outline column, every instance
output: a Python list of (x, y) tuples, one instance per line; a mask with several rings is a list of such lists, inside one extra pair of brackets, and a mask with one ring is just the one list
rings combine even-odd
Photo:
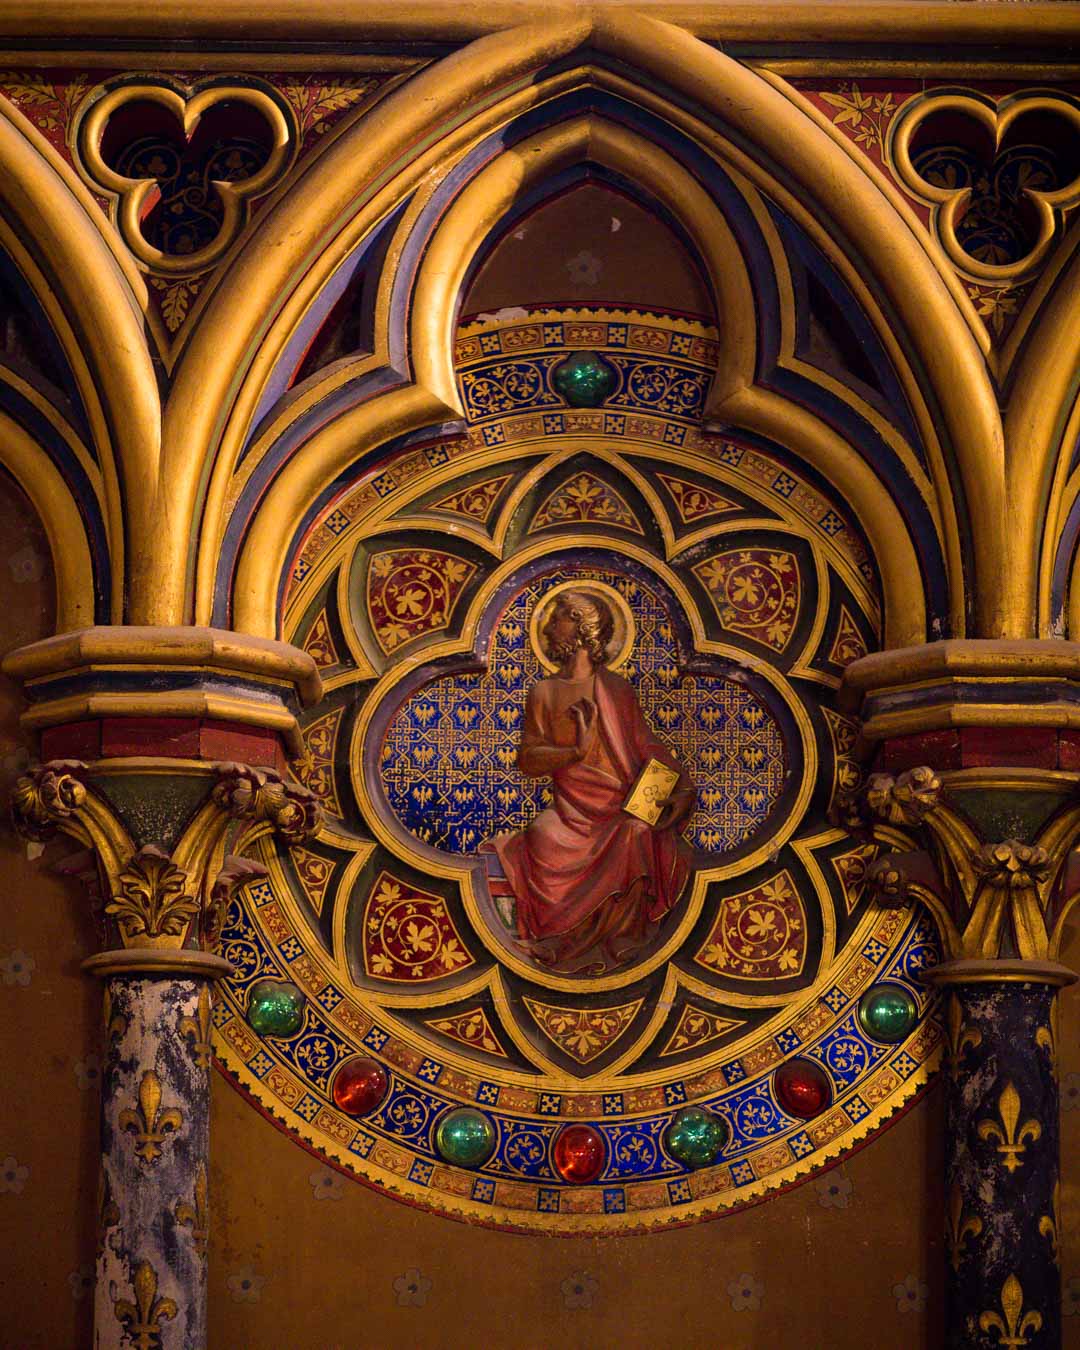
[(209, 1084), (213, 988), (230, 966), (215, 950), (233, 889), (265, 872), (256, 858), (242, 856), (272, 843), (300, 844), (318, 828), (318, 805), (309, 790), (280, 776), (282, 768), (303, 750), (296, 711), (322, 695), (313, 658), (284, 644), (205, 629), (95, 629), (48, 640), (8, 655), (4, 671), (23, 682), (30, 705), (23, 719), (46, 760), (20, 779), (12, 798), (16, 825), (31, 839), (65, 832), (97, 857), (102, 949), (84, 962), (84, 970), (103, 981), (104, 1033), (95, 1331), (95, 1350), (198, 1350), (206, 1344), (207, 1243), (209, 1234)]
[(1059, 1168), (1058, 1089), (1055, 1058), (1054, 999), (1061, 980), (1055, 972), (1024, 968), (1024, 962), (956, 962), (936, 974), (943, 996), (948, 1039), (946, 1131), (946, 1325), (948, 1350), (996, 1345), (1056, 1348), (1061, 1344), (1058, 1208)]

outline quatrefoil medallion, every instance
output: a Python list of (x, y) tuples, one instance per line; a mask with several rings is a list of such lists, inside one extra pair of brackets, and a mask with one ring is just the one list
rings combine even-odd
[[(997, 101), (969, 90), (938, 90), (910, 101), (891, 125), (886, 154), (903, 186), (931, 209), (931, 225), (953, 265), (974, 280), (990, 283), (1011, 283), (1030, 275), (1044, 260), (1061, 231), (1064, 213), (1080, 202), (1080, 104), (1054, 92), (1030, 91)], [(1063, 138), (1044, 136), (1048, 120), (1067, 125), (1066, 145), (1073, 148), (1057, 161), (1053, 151)], [(1008, 249), (995, 246), (993, 235), (996, 222), (1000, 236), (1021, 236), (1018, 247)], [(932, 150), (934, 127), (945, 131), (951, 143)]]
[[(298, 145), (294, 114), (272, 88), (215, 79), (192, 89), (159, 80), (118, 85), (91, 99), (72, 134), (84, 173), (94, 188), (110, 197), (112, 217), (131, 252), (150, 271), (165, 275), (191, 275), (214, 265), (231, 245), (247, 221), (251, 200), (269, 191), (291, 166)], [(189, 231), (158, 229), (158, 239), (148, 236), (154, 212), (163, 209), (194, 218)], [(228, 111), (230, 130), (218, 141), (199, 148), (199, 135), (216, 112), (223, 122)], [(136, 147), (110, 144), (116, 125), (125, 115), (130, 119), (129, 138), (149, 129)], [(134, 113), (137, 104), (148, 105), (141, 118)], [(202, 150), (200, 163), (190, 159), (196, 147)], [(163, 144), (155, 152), (154, 131)]]

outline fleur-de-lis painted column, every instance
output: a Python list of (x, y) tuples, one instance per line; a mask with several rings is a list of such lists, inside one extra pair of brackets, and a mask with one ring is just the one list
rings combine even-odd
[[(233, 890), (265, 872), (259, 863), (240, 854), (263, 835), (274, 834), (287, 845), (304, 841), (317, 829), (317, 804), (306, 788), (285, 782), (275, 766), (284, 760), (282, 737), (243, 726), (134, 716), (141, 707), (151, 712), (171, 674), (162, 654), (184, 667), (214, 660), (216, 642), (229, 660), (262, 673), (261, 697), (250, 716), (296, 726), (293, 716), (265, 696), (273, 673), (284, 686), (309, 673), (317, 681), (310, 658), (278, 644), (245, 645), (207, 632), (92, 633), (33, 648), (9, 658), (8, 669), (26, 676), (45, 665), (120, 663), (146, 669), (151, 688), (133, 697), (127, 721), (115, 718), (95, 723), (51, 724), (47, 696), (27, 714), (44, 726), (42, 749), (69, 753), (38, 766), (19, 781), (12, 800), (17, 826), (38, 840), (59, 829), (93, 851), (98, 864), (98, 906), (103, 950), (85, 960), (84, 969), (103, 980), (104, 1038), (94, 1350), (198, 1350), (206, 1345), (210, 1072), (213, 986), (231, 967), (215, 950)], [(260, 757), (256, 766), (218, 758), (222, 749), (255, 751)], [(167, 694), (171, 708), (183, 707), (190, 690)], [(229, 706), (233, 713), (246, 710), (241, 691), (234, 691)]]
[(212, 968), (193, 969), (186, 976), (180, 972), (112, 973), (107, 976), (104, 996), (107, 1041), (101, 1116), (101, 1208), (94, 1319), (103, 1344), (121, 1344), (125, 1333), (134, 1345), (204, 1345), (206, 1336), (207, 1167), (209, 1152), (209, 1067), (198, 1061), (192, 1038), (183, 1036), (181, 1024), (210, 1016)]
[[(1076, 976), (1048, 956), (1056, 947), (1047, 921), (1055, 915), (1050, 882), (1056, 867), (1047, 848), (1013, 839), (981, 845), (947, 802), (949, 785), (923, 767), (898, 776), (872, 775), (865, 795), (870, 809), (890, 826), (916, 826), (929, 835), (935, 853), (901, 850), (880, 857), (869, 872), (879, 903), (893, 905), (921, 901), (936, 910), (950, 958), (924, 976), (940, 990), (946, 1033), (946, 1345), (949, 1350), (1001, 1346), (1056, 1350), (1061, 1346), (1058, 1199), (1060, 1161), (1054, 1007), (1057, 990)], [(1075, 823), (1058, 815), (1039, 833), (1049, 841)], [(911, 807), (912, 791), (923, 794), (917, 822)], [(941, 879), (948, 867), (953, 886)]]
[[(924, 976), (938, 991), (946, 1035), (945, 1344), (951, 1350), (1008, 1347), (1059, 1350), (1061, 1343), (1058, 1197), (1060, 1165), (1055, 1019), (1056, 992), (1077, 977), (1057, 961), (1066, 919), (1080, 892), (1080, 782), (1077, 733), (1054, 725), (1057, 707), (1039, 708), (1047, 675), (1072, 678), (1076, 659), (1051, 643), (946, 642), (867, 657), (849, 667), (844, 682), (860, 700), (864, 737), (876, 767), (859, 791), (835, 802), (835, 822), (875, 844), (879, 855), (866, 874), (871, 895), (884, 908), (922, 903), (934, 914), (946, 959)], [(932, 753), (934, 769), (919, 761)]]
[(1060, 1346), (1060, 1276), (1058, 1266), (1058, 1200), (1059, 1178), (1058, 1089), (1054, 1059), (1053, 1004), (1061, 980), (1042, 978), (1018, 960), (1008, 972), (987, 961), (985, 969), (943, 969), (940, 974), (947, 1031), (946, 1247), (948, 1258), (946, 1280), (948, 1347), (1007, 1345), (1041, 1347)]

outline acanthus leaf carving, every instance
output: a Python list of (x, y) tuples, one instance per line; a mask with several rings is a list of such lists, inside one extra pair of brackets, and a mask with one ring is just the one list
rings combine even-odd
[(115, 919), (125, 945), (138, 945), (133, 940), (141, 937), (150, 945), (182, 946), (192, 919), (199, 911), (199, 903), (187, 892), (188, 878), (163, 850), (153, 845), (146, 845), (135, 853), (118, 877), (112, 901), (105, 907), (105, 913)]
[(78, 760), (58, 760), (34, 767), (18, 779), (12, 794), (12, 809), (15, 826), (24, 836), (37, 840), (48, 838), (62, 821), (69, 819), (85, 802), (86, 790), (80, 776), (86, 772), (86, 765)]
[(889, 824), (911, 827), (918, 827), (938, 805), (942, 783), (932, 769), (926, 766), (919, 766), (901, 773), (897, 778), (881, 773), (871, 775), (867, 783), (866, 792), (867, 805), (877, 818)]
[(285, 782), (274, 771), (226, 761), (216, 766), (217, 781), (212, 793), (213, 801), (229, 815), (237, 819), (267, 822), (284, 843), (291, 845), (303, 844), (315, 834), (319, 827), (319, 806), (315, 795), (304, 786)]

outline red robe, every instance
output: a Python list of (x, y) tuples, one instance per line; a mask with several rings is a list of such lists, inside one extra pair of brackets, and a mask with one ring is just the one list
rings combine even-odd
[[(657, 830), (621, 809), (644, 764), (652, 757), (679, 771), (681, 766), (649, 729), (631, 684), (600, 666), (594, 684), (601, 752), (552, 773), (554, 803), (518, 834), (498, 837), (493, 844), (516, 900), (518, 939), (539, 963), (561, 972), (598, 974), (625, 963), (654, 937), (657, 925), (678, 900), (689, 873), (688, 849), (676, 828)], [(569, 744), (567, 727), (556, 730), (546, 702), (533, 688), (529, 696), (522, 746)], [(684, 773), (678, 787), (690, 785)]]

